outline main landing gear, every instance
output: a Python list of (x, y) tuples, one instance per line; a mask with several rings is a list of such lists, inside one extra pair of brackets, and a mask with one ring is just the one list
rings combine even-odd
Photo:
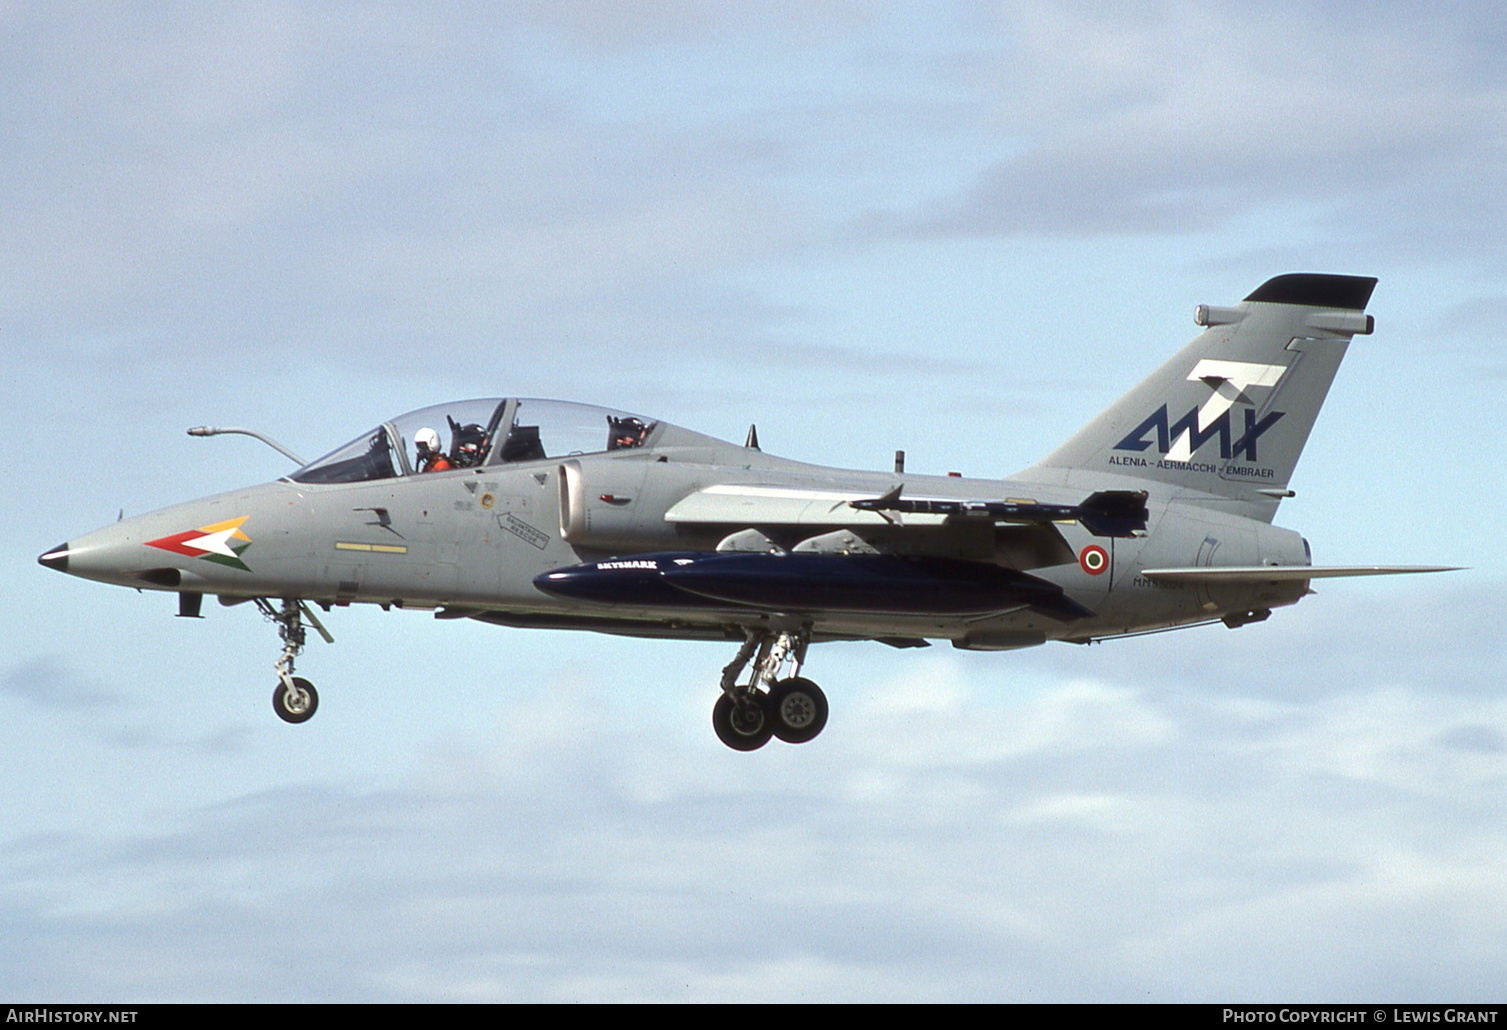
[(315, 714), (318, 706), (318, 695), (311, 681), (293, 675), (295, 659), (305, 645), (306, 632), (302, 622), (305, 616), (327, 643), (333, 643), (332, 637), (309, 608), (300, 600), (283, 598), (280, 611), (268, 599), (258, 598), (254, 602), (265, 618), (277, 624), (280, 636), (284, 645), (282, 653), (275, 665), (280, 680), (273, 693), (273, 707), (276, 714), (286, 722), (295, 724), (305, 722)]
[[(810, 640), (810, 627), (765, 634), (751, 629), (735, 660), (724, 669), (721, 680), (722, 693), (713, 708), (712, 719), (715, 732), (723, 743), (736, 751), (758, 750), (774, 736), (788, 743), (803, 743), (815, 738), (826, 724), (829, 708), (824, 694), (816, 684), (798, 675)], [(736, 683), (752, 660), (753, 670), (746, 684)], [(789, 677), (780, 678), (787, 661), (791, 667)]]

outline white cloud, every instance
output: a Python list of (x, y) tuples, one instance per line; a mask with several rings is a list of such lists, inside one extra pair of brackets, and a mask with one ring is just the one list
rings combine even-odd
[(1010, 154), (980, 174), (972, 186), (937, 206), (919, 225), (922, 233), (1103, 235), (1200, 231), (1225, 226), (1247, 214), (1320, 221), (1327, 229), (1401, 250), (1417, 247), (1420, 224), (1453, 249), (1496, 233), (1502, 216), (1488, 185), (1504, 157), (1497, 143), (1507, 114), (1499, 81), (1481, 74), (1480, 56), (1491, 43), (1454, 12), (1419, 10), (1384, 19), (1337, 16), (1329, 7), (1212, 4), (1109, 9), (1022, 1), (1004, 6), (1002, 43), (988, 72), (968, 86), (989, 97), (995, 132)]

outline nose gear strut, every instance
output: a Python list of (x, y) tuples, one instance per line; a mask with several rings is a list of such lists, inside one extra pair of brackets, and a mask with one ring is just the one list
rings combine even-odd
[[(735, 750), (752, 751), (762, 747), (773, 736), (789, 743), (803, 743), (819, 735), (828, 717), (827, 700), (817, 684), (798, 676), (810, 642), (811, 628), (807, 624), (793, 630), (763, 631), (745, 628), (745, 640), (734, 660), (724, 668), (720, 684), (722, 692), (713, 708), (713, 727), (722, 743)], [(752, 663), (752, 671), (747, 682), (739, 685), (738, 680)], [(782, 678), (782, 673), (788, 663), (789, 676)]]
[(327, 643), (333, 643), (333, 637), (303, 601), (295, 598), (283, 598), (280, 611), (267, 598), (255, 598), (254, 603), (266, 619), (276, 624), (283, 644), (283, 650), (275, 665), (279, 680), (273, 694), (273, 706), (277, 716), (290, 723), (301, 723), (313, 717), (318, 706), (318, 695), (311, 681), (293, 675), (295, 659), (305, 647), (306, 633), (302, 620), (304, 616)]

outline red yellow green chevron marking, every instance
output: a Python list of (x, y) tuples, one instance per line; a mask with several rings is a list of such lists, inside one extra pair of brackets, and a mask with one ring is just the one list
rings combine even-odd
[[(242, 516), (196, 529), (148, 541), (147, 545), (185, 556), (200, 558), (218, 564), (246, 571), (251, 571), (239, 556), (250, 546), (251, 540), (240, 528), (249, 516)], [(242, 541), (238, 545), (231, 541)]]

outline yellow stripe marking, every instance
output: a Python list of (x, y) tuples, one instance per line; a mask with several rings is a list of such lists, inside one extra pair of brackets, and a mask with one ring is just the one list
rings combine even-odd
[(334, 546), (338, 550), (381, 553), (388, 554), (408, 554), (408, 547), (404, 545), (394, 545), (347, 542), (336, 542)]

